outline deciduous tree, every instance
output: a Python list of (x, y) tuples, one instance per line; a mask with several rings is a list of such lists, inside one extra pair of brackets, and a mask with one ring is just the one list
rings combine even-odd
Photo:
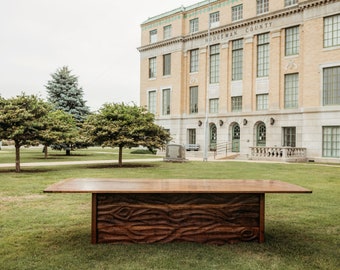
[(90, 141), (101, 145), (104, 147), (119, 147), (119, 166), (122, 166), (122, 154), (123, 148), (142, 146), (146, 147), (151, 150), (161, 148), (167, 144), (170, 139), (169, 133), (159, 126), (154, 123), (154, 115), (148, 112), (145, 108), (135, 105), (127, 105), (123, 103), (108, 103), (103, 105), (101, 109), (96, 113), (90, 116), (84, 124), (84, 127)]
[(21, 95), (8, 99), (0, 98), (0, 137), (4, 139), (13, 140), (15, 144), (15, 151), (16, 155), (15, 159), (16, 165), (16, 172), (20, 172), (20, 147), (33, 145), (38, 143), (39, 135), (44, 128), (44, 119), (49, 109), (48, 104), (41, 99), (34, 95), (27, 95), (23, 93)]
[(46, 116), (44, 120), (45, 129), (40, 132), (39, 137), (40, 142), (44, 145), (45, 159), (48, 155), (48, 146), (51, 146), (53, 144), (59, 144), (63, 143), (70, 144), (74, 141), (77, 136), (78, 132), (76, 122), (73, 116), (61, 110), (51, 110)]

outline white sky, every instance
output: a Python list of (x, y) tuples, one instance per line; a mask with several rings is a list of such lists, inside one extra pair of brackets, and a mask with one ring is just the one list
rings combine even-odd
[(105, 102), (134, 102), (139, 104), (139, 53), (137, 49), (140, 45), (140, 24), (150, 17), (175, 9), (181, 6), (188, 6), (201, 1), (199, 0), (141, 0), (129, 1), (107, 0), (0, 0), (0, 96), (7, 98), (12, 97), (24, 92), (28, 94), (36, 94), (45, 99), (46, 95), (45, 85), (55, 71), (62, 66), (67, 66), (72, 70), (72, 74), (78, 76), (78, 81), (84, 92), (84, 98), (92, 110), (98, 110)]

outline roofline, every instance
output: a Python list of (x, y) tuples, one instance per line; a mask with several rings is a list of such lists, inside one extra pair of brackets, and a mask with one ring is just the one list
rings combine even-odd
[(155, 21), (159, 19), (165, 18), (165, 17), (173, 15), (177, 13), (186, 12), (196, 9), (214, 2), (220, 1), (218, 0), (204, 0), (206, 1), (202, 1), (195, 4), (193, 4), (187, 7), (182, 6), (173, 10), (166, 12), (160, 14), (152, 17), (150, 17), (145, 21), (142, 24), (142, 25)]

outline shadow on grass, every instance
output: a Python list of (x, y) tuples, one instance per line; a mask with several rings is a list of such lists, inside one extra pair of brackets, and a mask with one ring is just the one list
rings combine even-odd
[[(243, 242), (239, 242), (228, 244), (218, 245), (220, 244), (202, 243), (198, 243), (187, 241), (176, 241), (168, 243), (149, 243), (151, 244), (143, 243), (102, 243), (94, 245), (95, 246), (116, 245), (120, 245), (128, 247), (130, 245), (153, 246), (157, 245), (164, 246), (171, 244), (186, 245), (195, 245), (203, 247), (237, 247), (239, 248), (250, 247), (256, 250), (270, 250), (271, 253), (280, 256), (287, 256), (290, 252), (293, 256), (302, 255), (308, 255), (312, 252), (314, 236), (307, 230), (301, 230), (301, 228), (288, 222), (275, 222), (275, 226), (272, 225), (265, 233), (265, 242), (261, 244), (256, 241)], [(69, 227), (59, 226), (59, 230), (55, 230), (47, 236), (50, 241), (57, 242), (66, 246), (71, 245), (85, 244), (87, 243), (93, 246), (90, 241), (91, 241), (91, 234), (90, 221), (88, 225), (80, 224), (73, 224)], [(53, 223), (48, 225), (52, 228), (54, 227)], [(288, 251), (287, 254), (284, 250)]]
[(107, 163), (105, 164), (95, 164), (87, 165), (86, 168), (91, 169), (110, 169), (114, 168), (117, 169), (136, 168), (151, 168), (156, 167), (158, 166), (154, 164), (142, 163), (123, 163), (122, 167), (117, 164), (111, 163)]
[[(105, 163), (103, 164), (92, 164), (70, 165), (65, 165), (51, 166), (47, 165), (42, 167), (21, 167), (21, 171), (17, 174), (31, 174), (48, 173), (72, 170), (76, 168), (80, 170), (85, 169), (118, 169), (141, 168), (154, 168), (158, 166), (156, 164), (144, 163), (126, 163), (121, 166), (115, 163)], [(16, 173), (14, 165), (13, 167), (8, 167), (0, 168), (0, 174)]]
[[(320, 239), (325, 237), (325, 235), (321, 236), (314, 232), (313, 225), (304, 228), (302, 225), (293, 223), (288, 221), (275, 221), (274, 224), (268, 224), (265, 234), (265, 242), (263, 246), (261, 244), (259, 247), (262, 251), (273, 254), (277, 258), (281, 258), (282, 261), (291, 262), (298, 260), (310, 266), (310, 269), (320, 269), (319, 263), (323, 263), (327, 264), (328, 260), (337, 256), (329, 254), (338, 248), (336, 246), (332, 241), (328, 242), (320, 241)], [(311, 258), (313, 258), (313, 263), (311, 259)]]
[[(21, 168), (20, 172), (17, 173), (19, 174), (30, 174), (43, 173), (47, 173), (53, 171), (52, 169), (48, 168), (44, 167), (46, 168)], [(0, 174), (15, 173), (16, 173), (16, 172), (15, 168), (1, 168), (0, 170)]]
[(32, 159), (37, 160), (55, 160), (66, 159), (66, 160), (71, 158), (72, 160), (72, 157), (89, 157), (94, 155), (88, 154), (72, 154), (68, 156), (64, 153), (59, 153), (61, 154), (49, 154), (47, 158), (46, 158), (43, 156), (35, 157)]

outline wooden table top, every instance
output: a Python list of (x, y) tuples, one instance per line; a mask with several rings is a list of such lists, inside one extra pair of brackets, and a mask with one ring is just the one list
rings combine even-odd
[(71, 178), (54, 184), (45, 189), (44, 192), (55, 193), (311, 193), (312, 191), (296, 185), (285, 182), (273, 180), (246, 180), (224, 179), (127, 179), (121, 178), (117, 179), (107, 178)]

